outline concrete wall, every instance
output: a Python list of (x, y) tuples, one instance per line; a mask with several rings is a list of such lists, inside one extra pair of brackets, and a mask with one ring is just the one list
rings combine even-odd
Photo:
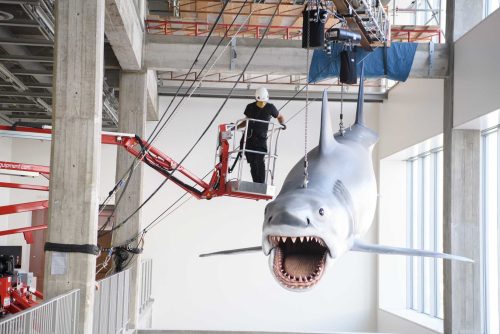
[(500, 109), (500, 95), (498, 90), (499, 82), (500, 64), (498, 61), (498, 54), (500, 50), (497, 33), (500, 29), (500, 10), (497, 10), (457, 41), (455, 46), (454, 101), (454, 126), (458, 126), (491, 112)]
[[(328, 270), (321, 285), (307, 293), (292, 293), (281, 288), (274, 280), (268, 268), (267, 259), (260, 253), (223, 257), (199, 258), (198, 254), (212, 251), (260, 245), (263, 210), (266, 203), (230, 198), (217, 198), (210, 201), (191, 200), (147, 235), (144, 256), (153, 258), (154, 263), (153, 286), (154, 305), (153, 328), (164, 329), (179, 329), (324, 332), (341, 331), (370, 331), (376, 328), (376, 257), (368, 254), (349, 253)], [(155, 145), (179, 161), (221, 104), (223, 100), (191, 99), (162, 134)], [(288, 129), (282, 133), (275, 183), (280, 186), (289, 170), (303, 154), (304, 140), (303, 114), (288, 123)], [(207, 135), (183, 165), (197, 175), (203, 175), (213, 168), (216, 132), (213, 126)], [(181, 194), (180, 189), (172, 184), (167, 184), (152, 201), (143, 213), (144, 222), (149, 222), (157, 216)], [(235, 100), (229, 102), (215, 124), (240, 119), (245, 106), (249, 101)], [(310, 108), (309, 141), (310, 148), (318, 144), (320, 107), (317, 102)], [(145, 195), (149, 195), (163, 179), (147, 168), (145, 175)], [(371, 104), (367, 106), (369, 124), (376, 127), (379, 105)], [(283, 112), (288, 118), (304, 106), (304, 102), (293, 102)], [(348, 104), (346, 124), (352, 122), (354, 105)], [(330, 108), (335, 111), (334, 121), (338, 123), (339, 104), (331, 103)], [(376, 239), (376, 229), (372, 228), (367, 237), (370, 242)], [(164, 110), (167, 100), (162, 97), (160, 110)], [(278, 108), (284, 102), (276, 102)]]

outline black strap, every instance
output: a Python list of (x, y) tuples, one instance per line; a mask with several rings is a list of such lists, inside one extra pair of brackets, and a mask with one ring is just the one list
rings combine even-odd
[(63, 252), (70, 253), (82, 253), (94, 255), (98, 255), (100, 251), (98, 245), (85, 244), (81, 245), (75, 244), (64, 244), (58, 243), (46, 242), (44, 248), (45, 251)]

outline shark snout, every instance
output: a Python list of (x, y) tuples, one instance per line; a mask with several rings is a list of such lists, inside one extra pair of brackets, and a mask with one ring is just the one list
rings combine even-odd
[(310, 218), (304, 213), (299, 212), (283, 211), (277, 211), (279, 212), (274, 212), (267, 215), (265, 224), (274, 225), (284, 225), (296, 227), (305, 227), (311, 224)]

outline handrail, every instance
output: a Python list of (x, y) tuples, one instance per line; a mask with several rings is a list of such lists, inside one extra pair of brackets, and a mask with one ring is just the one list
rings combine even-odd
[(129, 318), (130, 275), (130, 269), (128, 269), (103, 279), (96, 282), (97, 289), (94, 298), (94, 311), (93, 334), (116, 334), (125, 332), (130, 319)]
[(141, 263), (141, 273), (140, 290), (139, 311), (139, 315), (146, 310), (154, 300), (152, 297), (152, 259), (144, 259)]
[(80, 301), (80, 290), (76, 289), (45, 301), (38, 305), (15, 314), (7, 316), (0, 320), (0, 333), (5, 334), (18, 334), (22, 333), (29, 334), (33, 333), (48, 334), (76, 334), (78, 329), (78, 321)]

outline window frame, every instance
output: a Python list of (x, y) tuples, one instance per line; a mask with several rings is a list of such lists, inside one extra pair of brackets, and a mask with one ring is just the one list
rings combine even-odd
[[(407, 186), (406, 190), (407, 198), (406, 225), (407, 223), (406, 243), (409, 248), (427, 249), (435, 251), (443, 251), (437, 247), (442, 247), (437, 238), (442, 235), (442, 212), (442, 198), (440, 202), (437, 197), (442, 196), (443, 169), (442, 162), (443, 147), (439, 147), (410, 158), (406, 160), (407, 176)], [(427, 258), (408, 257), (406, 274), (407, 280), (406, 288), (407, 292), (406, 305), (408, 309), (442, 320), (443, 316), (442, 284), (443, 284), (442, 260)], [(425, 279), (430, 276), (431, 280)], [(427, 245), (426, 240), (430, 240)]]

